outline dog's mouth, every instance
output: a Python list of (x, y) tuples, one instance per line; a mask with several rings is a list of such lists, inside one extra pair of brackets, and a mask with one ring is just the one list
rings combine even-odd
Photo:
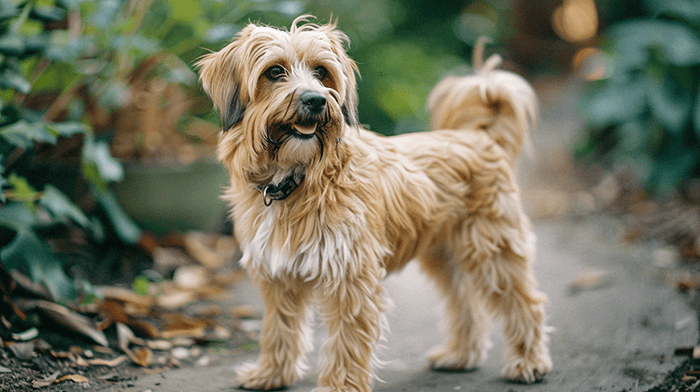
[(296, 138), (307, 139), (311, 138), (315, 135), (317, 128), (317, 123), (304, 124), (296, 123), (291, 124), (291, 135)]

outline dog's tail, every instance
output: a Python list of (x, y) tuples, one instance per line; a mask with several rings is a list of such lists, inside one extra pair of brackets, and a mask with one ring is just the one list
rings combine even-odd
[(473, 56), (473, 73), (465, 76), (449, 76), (438, 83), (428, 97), (427, 105), (431, 115), (430, 124), (432, 130), (445, 129), (467, 129), (482, 130), (488, 133), (496, 143), (504, 149), (510, 158), (511, 162), (515, 162), (524, 145), (529, 148), (529, 129), (536, 125), (538, 106), (536, 94), (528, 82), (514, 73), (495, 69), (503, 60), (496, 53), (483, 62), (484, 45), (486, 40), (483, 36), (476, 43)]

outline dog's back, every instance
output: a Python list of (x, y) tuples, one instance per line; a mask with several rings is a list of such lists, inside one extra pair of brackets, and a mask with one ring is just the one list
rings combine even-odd
[(440, 81), (434, 88), (428, 98), (427, 105), (431, 115), (430, 126), (432, 130), (483, 130), (499, 145), (505, 150), (512, 164), (516, 161), (524, 145), (528, 144), (529, 128), (535, 125), (538, 107), (536, 94), (528, 82), (517, 74), (495, 69), (501, 62), (500, 55), (493, 55), (483, 62), (482, 57), (484, 40), (480, 39), (476, 44), (473, 61), (473, 72), (465, 76), (449, 76)]

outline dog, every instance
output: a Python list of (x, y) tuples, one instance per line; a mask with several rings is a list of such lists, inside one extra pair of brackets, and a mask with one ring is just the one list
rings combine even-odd
[(254, 24), (246, 25), (224, 49), (204, 55), (197, 63), (202, 86), (220, 113), (222, 124), (216, 155), (227, 168), (231, 179), (223, 197), (230, 205), (235, 232), (244, 252), (240, 262), (260, 290), (264, 306), (259, 359), (237, 371), (240, 388), (256, 390), (273, 390), (291, 386), (303, 376), (311, 340), (308, 323), (312, 310), (317, 310), (328, 331), (316, 391), (371, 391), (378, 362), (376, 354), (389, 302), (381, 283), (386, 274), (398, 270), (415, 258), (445, 296), (448, 337), (443, 346), (428, 356), (432, 367), (438, 370), (470, 370), (483, 363), (489, 344), (487, 337), (493, 317), (501, 317), (508, 351), (503, 377), (519, 383), (539, 382), (552, 367), (544, 308), (546, 297), (539, 290), (531, 267), (535, 239), (521, 203), (513, 172), (515, 163), (535, 119), (537, 103), (534, 91), (524, 79), (512, 73), (496, 70), (498, 56), (483, 62), (477, 52), (473, 75), (447, 77), (434, 88), (428, 99), (432, 131), (388, 137), (367, 131), (358, 123), (356, 82), (357, 66), (346, 54), (347, 37), (334, 23), (314, 24), (307, 15), (296, 18), (289, 30)]

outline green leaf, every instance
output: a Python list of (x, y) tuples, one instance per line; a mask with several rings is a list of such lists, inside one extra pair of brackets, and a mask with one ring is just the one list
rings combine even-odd
[(700, 3), (696, 0), (647, 0), (645, 2), (647, 6), (654, 14), (658, 15), (675, 16), (680, 17), (691, 23), (696, 23), (700, 18)]
[(695, 100), (692, 113), (692, 117), (694, 128), (696, 134), (700, 139), (700, 85), (695, 94)]
[(23, 229), (29, 229), (38, 222), (38, 218), (34, 212), (22, 203), (10, 203), (0, 208), (0, 226), (8, 227), (16, 231)]
[(24, 41), (22, 37), (18, 34), (13, 32), (9, 32), (0, 36), (0, 51), (3, 55), (18, 56), (24, 52), (25, 48)]
[(98, 203), (105, 211), (116, 233), (122, 242), (129, 245), (133, 245), (137, 244), (141, 236), (141, 230), (129, 217), (119, 204), (115, 196), (109, 191), (104, 191), (98, 198)]
[(51, 131), (60, 136), (64, 137), (68, 137), (72, 136), (76, 134), (85, 134), (89, 130), (88, 126), (82, 123), (76, 122), (64, 122), (60, 123), (46, 123), (45, 126)]
[(25, 267), (33, 281), (44, 283), (55, 300), (70, 301), (76, 299), (77, 291), (73, 283), (63, 270), (62, 261), (57, 255), (52, 252), (48, 245), (36, 236), (33, 231), (26, 229), (20, 229), (11, 242), (0, 251), (0, 259), (5, 267), (11, 270)]
[(124, 175), (124, 171), (121, 163), (112, 157), (110, 152), (108, 143), (101, 141), (96, 141), (96, 142), (86, 139), (83, 151), (83, 160), (94, 165), (101, 179), (108, 182), (117, 182), (122, 180)]
[(665, 60), (674, 65), (681, 66), (690, 66), (700, 63), (700, 38), (697, 33), (690, 28), (678, 22), (661, 20), (633, 20), (620, 23), (614, 26), (609, 33), (615, 49), (619, 56), (619, 64), (626, 69), (642, 69), (649, 61), (649, 50), (657, 47), (661, 52)]
[(9, 19), (19, 15), (20, 11), (17, 7), (13, 1), (7, 0), (0, 0), (0, 20)]
[(66, 15), (66, 10), (57, 7), (43, 6), (35, 5), (32, 10), (30, 14), (30, 18), (38, 19), (45, 22), (56, 21), (60, 21), (64, 19)]
[(117, 19), (119, 10), (120, 10), (121, 2), (117, 0), (100, 0), (98, 8), (91, 16), (91, 22), (95, 27), (104, 29), (109, 27), (113, 25), (115, 20)]
[(27, 182), (25, 178), (19, 176), (13, 173), (8, 177), (8, 182), (12, 188), (14, 194), (14, 198), (18, 200), (23, 202), (30, 210), (34, 210), (34, 202), (38, 196), (38, 192)]
[(29, 123), (23, 119), (10, 125), (0, 128), (0, 137), (4, 138), (6, 141), (14, 145), (26, 148), (31, 148), (34, 142), (42, 142), (55, 144), (57, 140), (57, 136), (41, 124), (37, 123)]
[(31, 83), (19, 72), (13, 69), (8, 67), (3, 70), (2, 74), (0, 74), (0, 85), (4, 88), (10, 88), (14, 89), (23, 94), (28, 94), (31, 89)]
[(680, 134), (684, 129), (690, 119), (693, 98), (691, 92), (679, 84), (674, 78), (667, 76), (661, 81), (649, 77), (649, 83), (647, 84), (648, 92), (647, 96), (650, 109), (654, 118), (671, 133)]
[(148, 295), (148, 287), (150, 283), (149, 279), (146, 276), (142, 275), (138, 275), (134, 280), (132, 284), (132, 290), (136, 293), (140, 295), (144, 296)]
[(636, 118), (643, 113), (646, 107), (646, 84), (649, 82), (643, 78), (638, 78), (627, 83), (609, 83), (584, 98), (584, 113), (590, 125), (595, 129), (601, 129), (611, 125), (619, 124)]
[(40, 204), (54, 216), (57, 220), (71, 219), (86, 229), (90, 229), (90, 221), (86, 215), (66, 196), (55, 187), (49, 184), (45, 186), (40, 202)]

